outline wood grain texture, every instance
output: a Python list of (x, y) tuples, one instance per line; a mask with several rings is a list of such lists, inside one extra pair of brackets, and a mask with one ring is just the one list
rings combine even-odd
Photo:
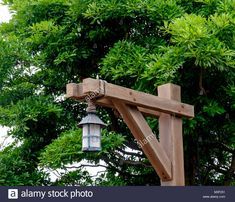
[[(184, 173), (184, 163), (183, 148), (182, 125), (182, 119), (171, 115), (162, 113), (159, 119), (159, 131), (160, 143), (164, 149), (170, 159), (172, 163), (172, 179), (168, 181), (161, 181), (161, 185), (164, 186), (184, 186), (185, 184)], [(166, 85), (159, 86), (158, 89), (158, 96), (179, 101), (181, 101), (181, 99), (180, 86), (179, 86), (172, 84), (164, 84)]]
[(138, 142), (140, 142), (144, 140), (148, 140), (146, 144), (142, 145), (142, 149), (145, 154), (154, 168), (158, 175), (160, 177), (162, 181), (169, 180), (171, 179), (171, 162), (162, 147), (156, 138), (157, 137), (149, 139), (150, 136), (153, 137), (155, 136), (143, 116), (138, 110), (136, 107), (126, 105), (116, 100), (112, 100), (114, 105), (121, 115), (123, 119), (131, 131), (133, 135)]
[(161, 112), (174, 115), (181, 117), (183, 116), (191, 118), (194, 117), (194, 107), (190, 105), (173, 100), (166, 96), (165, 97), (161, 96), (157, 96), (137, 91), (119, 86), (112, 84), (99, 80), (88, 78), (89, 79), (84, 79), (82, 84), (79, 84), (78, 91), (77, 93), (75, 92), (76, 84), (67, 84), (67, 97), (71, 97), (75, 99), (83, 99), (87, 95), (93, 93), (95, 98), (102, 96), (109, 99), (116, 99), (130, 105), (136, 106), (142, 111), (149, 115), (158, 116)]

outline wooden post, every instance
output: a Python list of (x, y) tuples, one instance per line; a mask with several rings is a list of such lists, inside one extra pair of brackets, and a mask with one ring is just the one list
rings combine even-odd
[[(170, 159), (172, 163), (172, 179), (168, 181), (162, 181), (161, 179), (161, 185), (164, 186), (184, 186), (185, 184), (184, 173), (184, 164), (183, 149), (182, 126), (182, 119), (169, 114), (161, 113), (160, 117), (159, 118), (159, 127), (160, 143)], [(179, 86), (172, 84), (166, 84), (158, 87), (158, 96), (163, 98), (167, 98), (171, 100), (179, 101), (180, 102), (181, 101), (181, 97), (180, 86)]]

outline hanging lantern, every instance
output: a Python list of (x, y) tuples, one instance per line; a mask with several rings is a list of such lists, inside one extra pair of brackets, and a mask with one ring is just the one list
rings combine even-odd
[(82, 151), (100, 151), (101, 149), (101, 128), (102, 128), (107, 125), (96, 115), (96, 108), (93, 102), (89, 101), (88, 103), (87, 112), (88, 113), (86, 117), (84, 117), (80, 123), (77, 125), (80, 127), (82, 127)]

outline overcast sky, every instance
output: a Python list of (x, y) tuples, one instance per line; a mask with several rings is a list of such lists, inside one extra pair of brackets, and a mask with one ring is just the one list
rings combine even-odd
[(10, 14), (8, 9), (7, 6), (5, 6), (1, 5), (2, 1), (3, 0), (0, 0), (0, 23), (4, 22), (8, 22), (10, 19)]

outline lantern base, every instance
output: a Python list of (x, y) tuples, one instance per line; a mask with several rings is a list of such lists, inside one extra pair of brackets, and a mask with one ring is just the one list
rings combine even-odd
[(83, 146), (82, 151), (87, 152), (92, 152), (101, 151), (101, 148), (99, 147), (84, 147)]

